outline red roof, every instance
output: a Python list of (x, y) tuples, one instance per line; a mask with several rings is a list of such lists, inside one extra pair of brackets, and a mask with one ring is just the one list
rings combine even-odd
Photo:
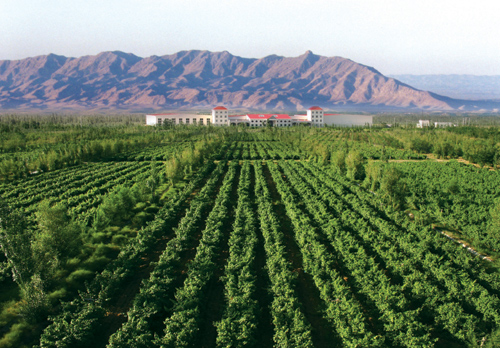
[(274, 115), (274, 119), (291, 119), (289, 115), (287, 114), (248, 114), (247, 116), (251, 119), (264, 119), (266, 120), (272, 118)]
[(309, 110), (323, 110), (321, 107), (317, 106), (313, 106), (308, 109)]
[(213, 110), (229, 110), (225, 107), (221, 106), (216, 106), (218, 107), (213, 108)]

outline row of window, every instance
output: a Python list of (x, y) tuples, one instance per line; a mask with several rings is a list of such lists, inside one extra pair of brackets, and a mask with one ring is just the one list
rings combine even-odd
[[(203, 121), (204, 119), (202, 118), (198, 120), (195, 118), (192, 119), (192, 124), (204, 125), (208, 125), (212, 122), (209, 118), (205, 119), (205, 124)], [(177, 119), (173, 118), (165, 118), (163, 121), (160, 117), (157, 120), (158, 125), (162, 125), (162, 122), (175, 124)], [(185, 123), (186, 124), (190, 124), (190, 118), (178, 118), (178, 123), (181, 124)]]

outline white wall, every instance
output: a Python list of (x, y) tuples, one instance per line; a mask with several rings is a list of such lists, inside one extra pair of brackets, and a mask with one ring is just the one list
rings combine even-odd
[(162, 124), (173, 120), (174, 124), (186, 124), (186, 119), (189, 119), (189, 124), (192, 125), (195, 118), (198, 125), (203, 118), (203, 125), (207, 125), (207, 120), (211, 121), (212, 116), (208, 115), (188, 114), (172, 114), (170, 115), (146, 115), (146, 125), (155, 125), (158, 123), (158, 119), (161, 118), (162, 120)]
[(215, 125), (229, 125), (229, 121), (228, 117), (229, 113), (228, 110), (217, 110), (213, 109), (212, 112), (212, 124)]
[(324, 110), (307, 110), (307, 120), (310, 121), (313, 126), (322, 127), (325, 123), (324, 114)]
[(146, 115), (146, 125), (156, 125), (157, 119), (156, 121), (156, 116), (150, 115)]
[(332, 115), (324, 116), (324, 125), (333, 126), (365, 126), (366, 124), (373, 125), (373, 115), (358, 115), (340, 114), (338, 115)]

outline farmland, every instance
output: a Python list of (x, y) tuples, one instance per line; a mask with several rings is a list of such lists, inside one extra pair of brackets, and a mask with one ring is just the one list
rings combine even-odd
[[(497, 259), (500, 248), (500, 179), (498, 175), (500, 134), (497, 128), (459, 127), (455, 129), (339, 129), (333, 128), (259, 129), (202, 127), (146, 128), (131, 124), (65, 125), (57, 129), (49, 122), (30, 129), (4, 125), (0, 170), (2, 268), (0, 314), (1, 347), (243, 347), (493, 347), (498, 344), (500, 323), (500, 276)], [(443, 231), (490, 258), (486, 261), (443, 235)]]

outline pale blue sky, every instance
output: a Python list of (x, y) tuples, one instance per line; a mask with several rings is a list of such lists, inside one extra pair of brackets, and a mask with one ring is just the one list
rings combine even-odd
[(180, 1), (162, 0), (0, 0), (0, 59), (18, 59), (51, 53), (74, 57), (97, 54), (104, 51), (119, 50), (143, 57), (170, 54), (183, 50), (198, 49), (217, 51), (226, 50), (237, 56), (259, 58), (272, 54), (291, 57), (303, 54), (307, 49), (324, 56), (341, 56), (375, 68), (385, 74), (457, 74), (500, 75), (500, 1), (496, 0), (280, 0), (184, 0)]

